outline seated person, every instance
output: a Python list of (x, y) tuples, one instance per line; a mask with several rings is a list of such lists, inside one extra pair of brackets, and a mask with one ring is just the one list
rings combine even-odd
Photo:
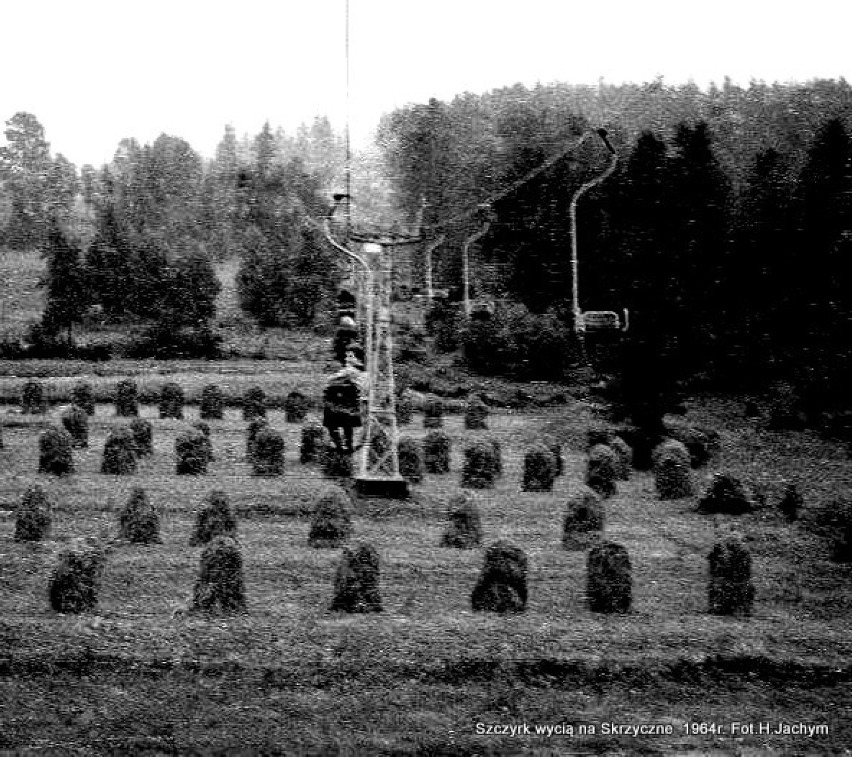
[(324, 393), (324, 404), (323, 425), (327, 428), (338, 451), (351, 454), (354, 450), (354, 428), (362, 426), (362, 413), (366, 410), (368, 378), (363, 370), (363, 363), (360, 357), (364, 352), (357, 345), (346, 351), (344, 367), (330, 378)]

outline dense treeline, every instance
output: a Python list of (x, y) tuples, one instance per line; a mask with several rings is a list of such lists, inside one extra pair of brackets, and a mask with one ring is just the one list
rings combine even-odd
[[(211, 264), (225, 258), (239, 258), (238, 292), (242, 308), (265, 326), (311, 323), (317, 311), (332, 297), (338, 262), (304, 222), (306, 215), (325, 215), (327, 198), (339, 172), (344, 152), (327, 119), (319, 118), (292, 137), (266, 124), (256, 137), (239, 139), (228, 126), (212, 160), (205, 162), (184, 139), (162, 134), (150, 145), (126, 138), (119, 145), (112, 161), (99, 170), (87, 165), (80, 172), (59, 154), (53, 159), (42, 126), (34, 115), (20, 112), (7, 122), (7, 145), (0, 153), (0, 242), (14, 249), (40, 249), (46, 257), (48, 306), (36, 335), (43, 340), (64, 331), (70, 341), (73, 325), (94, 311), (107, 321), (153, 322), (151, 337), (163, 352), (174, 346), (168, 338), (185, 330), (207, 330), (219, 285)], [(209, 346), (209, 332), (202, 341)]]
[(597, 126), (605, 126), (620, 156), (616, 173), (580, 201), (578, 216), (580, 304), (585, 309), (632, 309), (631, 355), (636, 360), (679, 378), (703, 377), (732, 385), (787, 379), (825, 400), (850, 378), (848, 355), (852, 307), (842, 259), (849, 246), (852, 223), (849, 126), (852, 115), (852, 88), (843, 80), (794, 85), (725, 86), (704, 92), (693, 86), (672, 87), (662, 84), (581, 87), (562, 85), (510, 88), (401, 108), (383, 119), (380, 138), (399, 198), (410, 215), (425, 199), (428, 223), (449, 233), (435, 266), (442, 282), (457, 282), (463, 241), (481, 222), (462, 213), (496, 194), (489, 232), (478, 242), (473, 285), (486, 294), (516, 298), (538, 313), (566, 314), (571, 285), (569, 204), (574, 191), (607, 166), (607, 151), (601, 140), (589, 139), (527, 183), (515, 183)]

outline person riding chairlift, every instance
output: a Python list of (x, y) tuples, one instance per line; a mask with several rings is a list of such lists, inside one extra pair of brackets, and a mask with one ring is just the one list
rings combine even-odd
[(363, 357), (363, 349), (358, 345), (353, 345), (346, 351), (343, 368), (331, 376), (324, 391), (324, 405), (323, 424), (328, 430), (336, 449), (341, 453), (352, 454), (354, 450), (354, 429), (363, 425), (362, 417), (366, 408), (369, 380), (364, 370)]

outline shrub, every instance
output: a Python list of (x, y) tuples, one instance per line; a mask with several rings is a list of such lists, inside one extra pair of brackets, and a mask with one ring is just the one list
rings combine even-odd
[(344, 548), (342, 558), (336, 573), (334, 583), (334, 595), (330, 610), (351, 613), (369, 613), (382, 611), (382, 604), (379, 587), (380, 573), (379, 555), (373, 546), (368, 544), (361, 544), (354, 552), (348, 548)]
[(120, 537), (132, 543), (147, 544), (160, 542), (160, 522), (158, 510), (149, 502), (144, 489), (140, 487), (135, 487), (119, 515), (119, 531)]
[(50, 533), (52, 523), (51, 506), (41, 486), (36, 484), (29, 487), (25, 493), (16, 511), (16, 522), (14, 540), (19, 541), (39, 541), (47, 537)]
[(437, 431), (433, 431), (425, 435), (423, 442), (424, 460), (425, 468), (428, 473), (439, 474), (445, 474), (450, 472), (451, 444), (449, 436), (443, 432)]
[(464, 451), (464, 462), (461, 479), (461, 485), (468, 488), (487, 489), (492, 488), (497, 475), (498, 465), (495, 458), (495, 448), (490, 442), (479, 441), (466, 447)]
[(708, 586), (708, 609), (711, 614), (749, 616), (751, 612), (755, 589), (751, 581), (751, 557), (745, 546), (736, 538), (732, 537), (716, 544), (708, 557), (710, 576)]
[(611, 542), (604, 542), (595, 546), (589, 551), (587, 563), (587, 595), (590, 609), (595, 612), (610, 613), (624, 613), (630, 610), (632, 602), (632, 584), (631, 565), (627, 551), (622, 545)]
[(277, 476), (282, 474), (284, 470), (284, 455), (285, 445), (283, 436), (277, 431), (267, 426), (259, 430), (254, 440), (251, 459), (254, 476)]
[(788, 521), (792, 522), (796, 520), (799, 512), (803, 505), (803, 498), (796, 484), (792, 482), (786, 482), (784, 486), (781, 498), (778, 504), (779, 509)]
[(175, 439), (176, 475), (201, 475), (206, 474), (210, 458), (210, 442), (203, 432), (195, 428), (182, 431)]
[(724, 513), (736, 515), (750, 511), (754, 504), (743, 483), (733, 475), (725, 473), (716, 473), (713, 478), (707, 490), (700, 500), (698, 507), (700, 511), (707, 513)]
[(38, 382), (34, 381), (29, 381), (24, 384), (21, 394), (21, 409), (24, 414), (41, 414), (45, 412), (46, 408), (46, 403), (44, 398), (42, 385)]
[(524, 612), (527, 605), (527, 576), (528, 564), (527, 557), (521, 549), (505, 541), (498, 541), (488, 547), (484, 559), (484, 563), (471, 597), (471, 603), (473, 611), (487, 611), (499, 613)]
[(582, 486), (568, 498), (563, 524), (562, 545), (567, 550), (582, 550), (599, 543), (604, 527), (605, 516), (604, 507), (601, 498), (594, 490), (587, 486)]
[(344, 542), (350, 538), (352, 531), (351, 508), (351, 500), (344, 490), (337, 486), (329, 486), (321, 494), (313, 513), (308, 540), (310, 546), (320, 548), (339, 547)]
[(681, 442), (675, 439), (667, 438), (661, 441), (653, 451), (652, 456), (652, 461), (655, 465), (658, 459), (664, 456), (671, 456), (676, 458), (686, 466), (691, 468), (691, 458), (685, 445)]
[(466, 429), (471, 430), (482, 430), (487, 429), (488, 407), (479, 397), (473, 397), (466, 405), (464, 420)]
[(447, 515), (448, 522), (447, 529), (443, 535), (440, 546), (461, 549), (469, 549), (480, 545), (482, 540), (482, 531), (479, 511), (472, 499), (466, 494), (462, 493), (453, 497), (448, 504)]
[(524, 458), (524, 467), (522, 485), (522, 491), (551, 491), (554, 483), (556, 467), (552, 452), (542, 444), (536, 444), (526, 451)]
[(153, 454), (153, 428), (150, 422), (141, 418), (134, 418), (130, 423), (129, 428), (133, 438), (135, 454), (139, 457), (143, 457)]
[(547, 440), (545, 445), (550, 450), (554, 460), (555, 470), (555, 476), (558, 477), (562, 475), (564, 471), (564, 462), (562, 454), (562, 447), (561, 443), (555, 440)]
[(303, 422), (307, 415), (309, 408), (309, 402), (307, 397), (302, 393), (294, 389), (286, 396), (284, 405), (287, 423), (299, 423)]
[(305, 464), (319, 462), (322, 455), (322, 450), (326, 442), (326, 430), (322, 425), (316, 422), (305, 424), (301, 430), (300, 453), (300, 463)]
[(215, 384), (208, 384), (202, 390), (200, 401), (200, 418), (203, 420), (221, 420), (224, 416), (224, 396), (219, 386)]
[(222, 490), (212, 490), (208, 496), (207, 502), (197, 513), (193, 534), (190, 539), (190, 546), (197, 546), (206, 544), (218, 536), (226, 536), (236, 539), (237, 525), (236, 520), (231, 510), (227, 496)]
[(62, 425), (72, 438), (72, 446), (79, 448), (88, 448), (88, 443), (89, 429), (88, 425), (89, 417), (85, 410), (80, 407), (75, 405), (71, 405), (62, 412), (61, 419)]
[(109, 433), (105, 441), (104, 449), (100, 473), (114, 475), (133, 475), (137, 469), (137, 457), (136, 453), (137, 445), (136, 437), (129, 427), (122, 426), (114, 429)]
[(39, 438), (39, 472), (60, 476), (74, 473), (74, 466), (72, 448), (72, 437), (63, 428), (51, 427), (42, 432)]
[(99, 544), (86, 540), (82, 540), (73, 543), (59, 555), (58, 563), (49, 580), (49, 599), (51, 606), (57, 613), (80, 613), (93, 610), (97, 606), (100, 587), (106, 559), (105, 551)]
[(265, 418), (267, 407), (266, 395), (262, 388), (256, 386), (248, 389), (245, 393), (243, 399), (243, 420), (247, 421), (251, 421), (257, 418)]
[(444, 411), (443, 402), (437, 398), (430, 398), (425, 403), (423, 413), (424, 413), (423, 424), (424, 428), (435, 429), (443, 427), (443, 415)]
[(158, 407), (160, 418), (167, 418), (182, 419), (185, 398), (182, 387), (178, 384), (170, 381), (162, 386)]
[(95, 415), (95, 405), (92, 388), (90, 384), (85, 382), (78, 382), (73, 386), (71, 397), (72, 404), (82, 408), (89, 417)]
[(234, 539), (227, 536), (217, 536), (208, 543), (201, 555), (199, 575), (194, 587), (192, 606), (193, 610), (205, 612), (219, 612), (226, 614), (241, 612), (246, 610), (246, 603), (243, 574), (242, 558), (238, 544)]
[(127, 379), (118, 382), (115, 391), (115, 405), (117, 415), (123, 417), (133, 417), (139, 415), (138, 406), (138, 391), (136, 383), (133, 380)]
[(421, 445), (418, 441), (410, 437), (404, 436), (399, 439), (398, 446), (399, 471), (404, 478), (413, 483), (421, 483), (424, 473), (424, 457)]
[(608, 446), (598, 444), (589, 451), (587, 465), (586, 484), (599, 495), (604, 498), (612, 496), (617, 492), (616, 478), (619, 465), (618, 457), (614, 450)]

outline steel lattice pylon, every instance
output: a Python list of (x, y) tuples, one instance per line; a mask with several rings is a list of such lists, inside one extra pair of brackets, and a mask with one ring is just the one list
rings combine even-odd
[(365, 421), (363, 443), (358, 461), (358, 471), (356, 475), (356, 487), (359, 493), (398, 497), (408, 495), (407, 481), (399, 474), (398, 433), (396, 417), (393, 365), (393, 343), (391, 326), (392, 248), (377, 242), (363, 244), (363, 257), (371, 272), (368, 295), (371, 305), (368, 309), (367, 337), (367, 370), (370, 377), (369, 396)]

